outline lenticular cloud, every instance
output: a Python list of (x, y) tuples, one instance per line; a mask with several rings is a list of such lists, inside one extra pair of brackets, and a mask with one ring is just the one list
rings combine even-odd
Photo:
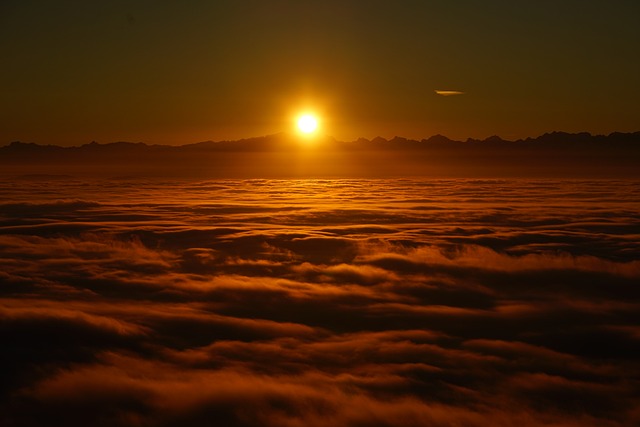
[(435, 93), (442, 96), (450, 96), (461, 95), (465, 94), (465, 92), (453, 90), (435, 90)]
[(417, 425), (442, 426), (627, 426), (640, 422), (637, 406), (640, 339), (639, 185), (634, 182), (417, 180), (240, 180), (207, 182), (83, 181), (56, 182), (54, 188), (40, 182), (1, 182), (0, 227), (0, 324), (2, 384), (0, 390), (0, 424), (10, 426), (65, 425), (155, 426), (215, 424), (229, 426), (396, 426)]

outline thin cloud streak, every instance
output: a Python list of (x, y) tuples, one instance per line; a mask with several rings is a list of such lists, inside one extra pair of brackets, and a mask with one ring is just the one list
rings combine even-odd
[(435, 90), (435, 93), (442, 96), (447, 96), (464, 95), (466, 92), (451, 90)]

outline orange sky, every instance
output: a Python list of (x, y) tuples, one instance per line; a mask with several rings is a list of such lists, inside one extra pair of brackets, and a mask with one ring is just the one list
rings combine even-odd
[[(342, 140), (398, 135), (420, 139), (438, 133), (460, 139), (497, 134), (510, 140), (556, 130), (602, 133), (638, 131), (640, 86), (638, 2), (621, 0), (590, 3), (576, 0), (523, 2), (492, 0), (369, 2), (227, 1), (207, 2), (131, 1), (89, 2), (75, 1), (9, 0), (0, 4), (0, 50), (4, 59), (0, 72), (1, 105), (0, 146), (15, 140), (66, 145), (124, 140), (169, 144), (181, 144), (207, 140), (239, 139), (290, 130), (293, 116), (303, 109), (316, 109), (323, 119), (323, 132)], [(436, 91), (464, 91), (458, 96), (439, 96)]]

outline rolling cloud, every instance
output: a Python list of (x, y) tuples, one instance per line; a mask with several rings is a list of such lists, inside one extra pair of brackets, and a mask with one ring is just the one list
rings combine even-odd
[(630, 181), (393, 180), (331, 180), (107, 181), (21, 182), (19, 190), (9, 180), (1, 183), (4, 198), (0, 205), (0, 325), (2, 384), (0, 391), (0, 424), (10, 426), (64, 425), (161, 426), (196, 426), (213, 420), (227, 426), (495, 425), (624, 426), (640, 422), (637, 408), (640, 294), (638, 183)]

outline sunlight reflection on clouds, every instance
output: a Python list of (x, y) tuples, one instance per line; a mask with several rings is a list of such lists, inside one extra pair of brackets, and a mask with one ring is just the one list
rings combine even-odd
[(640, 420), (636, 409), (638, 333), (640, 258), (640, 185), (636, 182), (445, 180), (241, 180), (192, 182), (112, 181), (0, 184), (4, 196), (0, 209), (0, 330), (5, 349), (2, 364), (7, 380), (2, 388), (2, 420), (8, 425), (39, 425), (47, 420), (66, 425), (105, 423), (111, 425), (198, 425), (213, 416), (226, 425), (346, 425), (487, 425), (539, 425), (622, 426)]

